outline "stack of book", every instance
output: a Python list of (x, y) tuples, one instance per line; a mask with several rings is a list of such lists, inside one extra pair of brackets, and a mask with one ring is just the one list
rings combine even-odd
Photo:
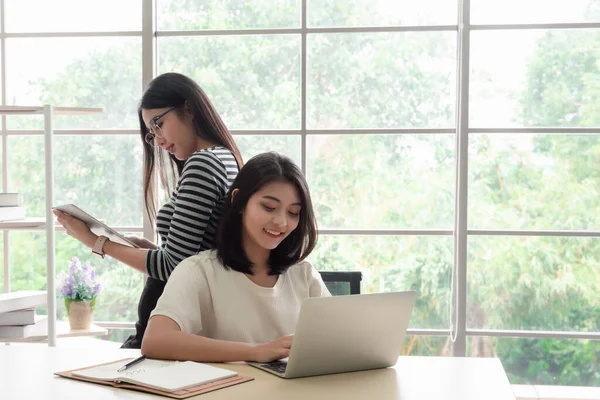
[(19, 206), (19, 193), (0, 193), (0, 222), (5, 221), (9, 221), (20, 220), (25, 218), (25, 207)]
[(6, 339), (10, 338), (19, 339), (38, 335), (46, 330), (46, 316), (36, 315), (35, 308), (47, 303), (46, 291), (16, 291), (0, 294), (0, 339)]

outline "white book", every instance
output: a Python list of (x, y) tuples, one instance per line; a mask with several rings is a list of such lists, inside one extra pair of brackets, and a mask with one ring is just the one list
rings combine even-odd
[(46, 291), (14, 291), (16, 292), (11, 292), (0, 294), (0, 313), (3, 313), (35, 307), (46, 304), (47, 300), (47, 295)]
[(36, 314), (34, 308), (28, 309), (13, 311), (0, 314), (0, 326), (13, 325), (27, 325), (35, 323), (35, 318)]
[(0, 338), (4, 339), (7, 338), (26, 338), (32, 336), (36, 336), (45, 331), (46, 325), (47, 316), (36, 316), (34, 324), (26, 325), (0, 326)]
[(5, 221), (20, 220), (25, 218), (26, 214), (25, 207), (15, 206), (6, 206), (4, 207), (0, 207), (0, 221)]
[(153, 389), (172, 392), (227, 378), (238, 376), (237, 372), (200, 363), (188, 361), (183, 362), (146, 359), (121, 372), (116, 371), (125, 365), (129, 360), (102, 365), (72, 372), (72, 375), (104, 381), (113, 382), (124, 382), (138, 385)]
[(17, 193), (0, 193), (0, 205), (1, 207), (12, 206), (18, 206), (19, 204), (19, 194)]
[(121, 234), (108, 226), (103, 222), (95, 218), (74, 204), (66, 204), (64, 205), (56, 206), (52, 208), (62, 212), (63, 212), (76, 218), (86, 223), (86, 224), (91, 231), (97, 235), (107, 236), (109, 240), (123, 245), (137, 248), (138, 246)]

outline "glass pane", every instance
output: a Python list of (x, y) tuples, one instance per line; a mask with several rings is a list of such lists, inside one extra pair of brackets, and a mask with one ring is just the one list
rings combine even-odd
[(309, 135), (307, 141), (307, 176), (318, 221), (321, 228), (379, 229), (453, 229), (455, 187), (455, 156), (454, 135), (346, 135)]
[(600, 386), (600, 342), (589, 340), (557, 339), (525, 339), (478, 337), (467, 337), (467, 355), (473, 357), (499, 357), (511, 384), (555, 385), (570, 386)]
[(4, 242), (3, 238), (4, 232), (3, 233), (0, 237), (3, 240), (0, 240), (0, 289), (0, 293), (4, 293), (4, 284), (5, 280), (4, 273)]
[(502, 229), (581, 230), (597, 230), (600, 226), (600, 206), (598, 202), (600, 183), (600, 157), (600, 136), (506, 134), (496, 135), (470, 134), (469, 185), (469, 226), (473, 228)]
[[(57, 275), (68, 268), (69, 261), (76, 255), (82, 262), (87, 262), (95, 268), (98, 282), (102, 284), (102, 289), (97, 299), (93, 317), (94, 321), (136, 321), (138, 301), (144, 287), (144, 275), (130, 267), (123, 264), (110, 257), (100, 260), (92, 255), (90, 249), (75, 240), (64, 233), (59, 233), (57, 237), (56, 267)], [(60, 318), (68, 319), (61, 298), (57, 306), (57, 313)], [(126, 235), (142, 236), (140, 232), (134, 233), (122, 232)]]
[[(139, 128), (139, 121), (137, 115), (137, 104), (142, 90), (141, 81), (142, 68), (141, 57), (141, 40), (137, 38), (60, 38), (6, 39), (7, 69), (7, 103), (13, 105), (28, 105), (51, 104), (59, 106), (73, 106), (104, 107), (104, 113), (91, 116), (56, 116), (53, 120), (54, 129), (129, 128)], [(43, 129), (43, 119), (29, 116), (8, 117), (8, 125), (10, 129)]]
[(246, 29), (269, 28), (289, 28), (300, 27), (301, 23), (300, 0), (236, 0), (207, 0), (201, 1), (179, 0), (157, 0), (158, 30), (194, 30), (217, 29)]
[(471, 328), (574, 331), (584, 332), (600, 330), (600, 298), (597, 291), (600, 286), (600, 263), (594, 255), (600, 254), (600, 238), (532, 237), (500, 237), (479, 236), (468, 238), (468, 308), (467, 325)]
[[(57, 277), (68, 268), (69, 261), (76, 255), (83, 263), (87, 262), (95, 268), (98, 282), (102, 284), (102, 289), (97, 299), (93, 320), (108, 321), (137, 321), (137, 305), (143, 286), (143, 275), (132, 268), (128, 267), (109, 257), (100, 260), (92, 256), (90, 249), (73, 239), (63, 232), (57, 232), (55, 237), (56, 243), (55, 264)], [(11, 232), (11, 280), (12, 290), (46, 290), (46, 236), (44, 231), (38, 232)], [(63, 301), (57, 283), (57, 319), (67, 319)]]
[[(124, 343), (130, 335), (132, 335), (136, 334), (136, 330), (134, 329), (111, 329), (110, 331), (111, 335), (109, 339), (112, 342), (120, 343)], [(136, 321), (137, 319), (137, 314), (134, 319), (130, 320), (132, 321)]]
[(572, 0), (568, 1), (554, 0), (550, 1), (546, 0), (529, 0), (525, 1), (519, 0), (489, 1), (490, 0), (471, 0), (471, 22), (474, 24), (523, 24), (546, 23), (577, 22), (591, 22), (600, 20), (600, 3), (596, 0)]
[(457, 24), (457, 14), (458, 6), (456, 0), (422, 0), (418, 1), (400, 0), (307, 0), (308, 26), (324, 26), (328, 27), (353, 26), (431, 25), (447, 24), (445, 25)]
[(46, 277), (46, 238), (45, 231), (13, 231), (9, 233), (10, 246), (9, 250), (11, 281), (11, 291), (28, 290), (46, 290), (47, 286)]
[[(46, 247), (46, 235), (44, 230), (30, 232), (14, 231), (9, 232), (9, 239), (10, 279), (11, 291), (30, 290), (47, 290)], [(48, 315), (47, 305), (36, 307), (36, 313), (40, 315)], [(59, 304), (57, 300), (57, 313)], [(56, 238), (58, 241), (58, 234)]]
[[(98, 2), (75, 0), (5, 0), (5, 10), (6, 16), (5, 23), (7, 32), (57, 32), (122, 31), (141, 30), (142, 19), (141, 14), (142, 0), (105, 0)], [(57, 53), (62, 57), (65, 53)]]
[(300, 36), (271, 35), (269, 36), (249, 36), (160, 38), (158, 42), (159, 48), (159, 73), (174, 71), (186, 74), (197, 81), (206, 92), (230, 129), (299, 129), (300, 123)]
[[(85, 135), (87, 136), (56, 136), (54, 142), (54, 158), (55, 204), (75, 203), (89, 213), (113, 226), (141, 226), (143, 213), (142, 172), (143, 165), (141, 140), (136, 136)], [(28, 216), (45, 216), (44, 138), (40, 136), (10, 136), (8, 140), (9, 152), (9, 190), (21, 193), (21, 199)]]
[(281, 135), (265, 135), (261, 136), (251, 135), (236, 135), (234, 138), (242, 154), (242, 157), (245, 163), (252, 157), (263, 152), (276, 151), (289, 157), (301, 168), (301, 139), (300, 135), (289, 136)]
[(456, 32), (395, 32), (394, 33), (322, 34), (308, 35), (307, 80), (307, 124), (309, 128), (398, 128), (406, 127), (433, 128), (454, 126), (456, 73)]
[[(4, 90), (3, 85), (4, 83), (2, 79), (0, 79), (0, 90)], [(6, 41), (1, 41), (0, 44), (0, 53), (1, 55), (2, 47)], [(0, 74), (4, 73), (3, 72), (3, 68), (2, 64), (4, 64), (5, 63), (0, 63)], [(4, 17), (3, 16), (0, 12), (0, 18)], [(5, 103), (1, 104), (4, 105), (4, 104)]]
[(318, 271), (362, 271), (361, 293), (369, 293), (413, 290), (417, 290), (417, 302), (411, 317), (410, 328), (426, 328), (449, 329), (451, 272), (453, 262), (452, 248), (453, 244), (452, 237), (379, 236), (345, 236), (321, 235), (315, 250), (308, 258)]
[(571, 30), (521, 31), (473, 31), (471, 46), (470, 123), (472, 127), (498, 127), (541, 126), (545, 127), (568, 126), (600, 126), (599, 100), (600, 86), (600, 67), (597, 50), (600, 46), (600, 30), (575, 29)]
[(452, 344), (449, 337), (423, 336), (406, 336), (402, 348), (401, 355), (420, 356), (443, 356), (447, 357), (452, 356)]

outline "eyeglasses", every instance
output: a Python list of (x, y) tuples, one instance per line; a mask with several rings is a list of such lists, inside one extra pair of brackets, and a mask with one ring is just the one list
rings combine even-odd
[(149, 124), (149, 128), (147, 133), (144, 138), (147, 143), (153, 146), (155, 137), (163, 138), (163, 133), (161, 128), (158, 124), (158, 121), (168, 113), (171, 111), (176, 109), (178, 107), (172, 107), (164, 112), (152, 118)]

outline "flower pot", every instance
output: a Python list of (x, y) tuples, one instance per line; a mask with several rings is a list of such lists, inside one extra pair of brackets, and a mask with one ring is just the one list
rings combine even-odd
[(71, 329), (89, 329), (92, 319), (92, 306), (91, 301), (76, 301), (65, 299), (65, 303), (67, 311), (69, 322)]

